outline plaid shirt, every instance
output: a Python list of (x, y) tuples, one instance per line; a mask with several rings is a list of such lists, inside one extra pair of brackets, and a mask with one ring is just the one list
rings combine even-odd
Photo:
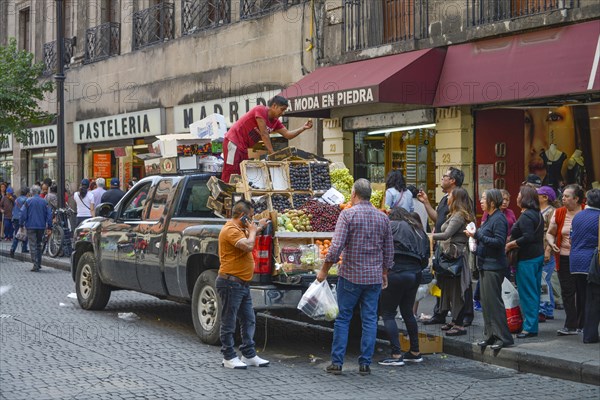
[(348, 209), (342, 211), (338, 219), (331, 246), (327, 255), (325, 261), (334, 263), (338, 262), (341, 253), (343, 257), (342, 264), (338, 270), (338, 275), (356, 284), (381, 284), (383, 268), (388, 269), (394, 265), (393, 239), (388, 218), (385, 214), (378, 210), (368, 201), (362, 201)]

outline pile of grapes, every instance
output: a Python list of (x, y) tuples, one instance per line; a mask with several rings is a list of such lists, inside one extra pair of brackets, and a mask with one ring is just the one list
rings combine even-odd
[(354, 179), (347, 168), (340, 169), (336, 169), (330, 172), (332, 186), (344, 195), (345, 202), (348, 202), (350, 199), (353, 183), (354, 185)]
[(295, 192), (292, 196), (293, 202), (295, 208), (300, 208), (311, 196), (310, 194), (296, 193)]
[(311, 225), (314, 231), (321, 232), (333, 232), (335, 228), (340, 212), (339, 206), (334, 206), (311, 199), (305, 202), (305, 204), (299, 209), (311, 215)]
[(372, 193), (370, 201), (376, 208), (382, 208), (383, 206), (382, 202), (383, 200), (384, 195), (384, 191), (380, 190), (373, 190)]
[(317, 191), (322, 190), (327, 190), (331, 188), (331, 183), (329, 171), (329, 167), (327, 163), (310, 163), (310, 169), (312, 181), (312, 189)]
[(262, 197), (258, 197), (252, 198), (251, 203), (255, 214), (258, 214), (268, 209), (267, 197), (265, 196), (260, 196)]
[(281, 213), (292, 208), (291, 204), (290, 199), (287, 195), (277, 194), (273, 194), (271, 197), (271, 201), (274, 209), (279, 212)]
[(291, 188), (294, 190), (310, 190), (310, 178), (309, 169), (308, 165), (304, 164), (297, 164), (291, 163), (289, 166)]

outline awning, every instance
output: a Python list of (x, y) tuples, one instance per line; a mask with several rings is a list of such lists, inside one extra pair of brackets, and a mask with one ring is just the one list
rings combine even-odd
[(458, 105), (518, 102), (550, 97), (577, 94), (600, 90), (600, 72), (598, 65), (600, 54), (600, 20), (522, 34), (514, 36), (449, 46), (437, 90), (434, 106), (441, 107)]
[(292, 116), (328, 117), (332, 108), (371, 103), (400, 103), (405, 104), (432, 105), (436, 88), (446, 52), (446, 48), (433, 48), (327, 67), (317, 69), (283, 91), (282, 95), (290, 100), (290, 105), (286, 114)]

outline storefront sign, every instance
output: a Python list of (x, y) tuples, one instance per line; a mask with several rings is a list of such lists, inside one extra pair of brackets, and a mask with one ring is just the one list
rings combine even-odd
[(225, 117), (226, 123), (230, 126), (253, 107), (257, 105), (266, 105), (269, 100), (281, 91), (278, 90), (269, 92), (269, 91), (231, 97), (183, 105), (174, 107), (174, 133), (182, 133), (189, 132), (189, 125), (194, 122), (204, 118), (208, 115), (215, 113), (221, 114)]
[(132, 139), (141, 137), (161, 135), (164, 131), (164, 109), (160, 108), (148, 110), (80, 121), (74, 122), (74, 143), (92, 143), (102, 141), (108, 141), (124, 139)]
[(108, 178), (112, 177), (111, 160), (111, 153), (93, 153), (93, 176), (97, 178), (100, 177)]
[(296, 112), (326, 109), (361, 104), (373, 103), (378, 101), (378, 87), (369, 87), (367, 88), (353, 89), (308, 96), (295, 97), (290, 99), (290, 104), (288, 108), (288, 112)]
[(50, 125), (41, 127), (33, 128), (28, 131), (28, 137), (26, 143), (21, 144), (21, 149), (30, 149), (50, 147), (57, 147), (57, 125)]
[(12, 147), (12, 142), (13, 136), (12, 134), (8, 134), (6, 135), (0, 135), (0, 152), (12, 152), (13, 148)]

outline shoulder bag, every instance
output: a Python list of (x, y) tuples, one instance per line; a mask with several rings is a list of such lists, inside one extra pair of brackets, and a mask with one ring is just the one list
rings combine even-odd
[(441, 242), (436, 248), (433, 260), (433, 267), (436, 274), (455, 277), (460, 276), (464, 265), (464, 256), (463, 258), (464, 248), (462, 249), (454, 243), (446, 242)]
[(597, 247), (594, 252), (590, 262), (589, 271), (587, 279), (588, 282), (600, 285), (600, 216), (598, 222), (599, 223), (598, 228), (598, 243)]

